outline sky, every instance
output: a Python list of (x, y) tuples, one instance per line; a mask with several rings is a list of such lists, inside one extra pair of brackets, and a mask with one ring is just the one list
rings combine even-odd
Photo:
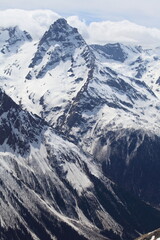
[[(23, 28), (26, 27), (34, 35), (41, 35), (46, 30), (49, 25), (59, 17), (65, 17), (71, 25), (77, 27), (88, 43), (97, 43), (104, 44), (107, 42), (132, 42), (136, 44), (156, 45), (160, 45), (160, 16), (159, 12), (160, 6), (160, 0), (133, 0), (135, 1), (124, 0), (50, 0), (0, 0), (0, 25), (15, 24), (19, 21), (19, 25)], [(13, 9), (7, 12), (6, 9)], [(32, 10), (30, 11), (21, 11), (23, 10)], [(29, 20), (31, 24), (27, 24)], [(22, 9), (20, 11), (16, 9)]]
[(132, 1), (126, 0), (26, 0), (0, 0), (0, 9), (17, 8), (29, 10), (40, 9), (49, 9), (60, 14), (64, 16), (77, 15), (82, 18), (84, 18), (88, 22), (98, 20), (108, 20), (115, 21), (128, 20), (136, 23), (142, 25), (150, 27), (156, 27), (160, 28), (160, 16), (159, 12), (160, 6), (160, 0), (136, 0)]

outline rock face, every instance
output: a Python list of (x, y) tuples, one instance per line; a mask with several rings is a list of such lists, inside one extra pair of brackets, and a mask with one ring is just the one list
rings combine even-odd
[(158, 92), (156, 89), (159, 83), (159, 48), (152, 50), (146, 50), (139, 46), (127, 46), (117, 43), (103, 46), (95, 45), (89, 46), (75, 28), (69, 26), (65, 19), (57, 19), (45, 33), (38, 43), (27, 33), (18, 29), (18, 27), (1, 31), (7, 31), (7, 37), (3, 38), (2, 48), (6, 51), (1, 50), (0, 75), (0, 136), (0, 228), (1, 240), (15, 240), (19, 239), (36, 240), (66, 240), (71, 239), (80, 240), (87, 239), (132, 240), (140, 234), (151, 231), (159, 227), (160, 215), (158, 208), (160, 203), (159, 186), (160, 167), (159, 162), (160, 129), (159, 125), (160, 117), (160, 104)]
[(159, 229), (157, 230), (156, 230), (150, 233), (143, 235), (135, 240), (159, 240), (160, 238), (160, 229)]
[[(150, 203), (155, 206), (159, 206), (159, 200), (160, 198), (158, 189), (159, 189), (159, 150), (160, 138), (154, 134), (148, 133), (141, 130), (128, 130), (124, 129), (116, 132), (112, 131), (108, 132), (104, 136), (99, 139), (99, 151), (95, 152), (96, 156), (101, 155), (103, 151), (103, 156), (101, 159), (104, 173), (111, 179), (116, 182), (125, 189), (133, 193), (138, 196), (145, 201)], [(102, 150), (105, 146), (105, 151)]]
[[(0, 93), (0, 100), (1, 104), (0, 111), (0, 122), (1, 126), (0, 133), (1, 137), (0, 141), (1, 147), (1, 151), (4, 152), (10, 149), (13, 153), (22, 155), (23, 156), (27, 155), (30, 151), (30, 143), (34, 142), (38, 142), (38, 134), (39, 136), (41, 129), (41, 125), (39, 124), (43, 121), (40, 118), (36, 117), (21, 109), (18, 105), (13, 102), (11, 98), (6, 95), (2, 90)], [(36, 127), (39, 125), (39, 128)]]
[(91, 45), (92, 48), (100, 54), (107, 59), (111, 59), (116, 61), (123, 62), (126, 60), (128, 55), (127, 54), (123, 49), (123, 45), (118, 43), (114, 44), (107, 44), (103, 46), (99, 45)]

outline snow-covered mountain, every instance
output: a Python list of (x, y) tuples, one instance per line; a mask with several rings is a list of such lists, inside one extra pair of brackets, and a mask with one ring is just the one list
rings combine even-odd
[(17, 27), (7, 28), (1, 28), (0, 53), (0, 104), (0, 131), (1, 135), (0, 144), (0, 176), (1, 210), (0, 220), (1, 240), (29, 239), (42, 240), (55, 239), (59, 240), (72, 239), (116, 239), (134, 239), (138, 234), (147, 232), (159, 227), (160, 217), (160, 212), (152, 207), (159, 207), (160, 201), (159, 183), (160, 167), (159, 154), (160, 136), (160, 97), (158, 92), (160, 71), (158, 66), (160, 62), (159, 48), (153, 49), (144, 49), (139, 46), (127, 46), (119, 43), (102, 46), (98, 45), (88, 45), (76, 29), (70, 26), (65, 19), (57, 19), (39, 40), (35, 39), (26, 31)]
[[(139, 232), (143, 233), (157, 227), (160, 220), (160, 213), (157, 211), (131, 196), (105, 177), (99, 165), (94, 162), (92, 158), (86, 156), (73, 144), (55, 134), (52, 128), (47, 125), (41, 118), (30, 114), (12, 101), (2, 90), (0, 93), (1, 109), (0, 113), (1, 117), (0, 130), (1, 135), (0, 152), (0, 190), (1, 222), (0, 231), (2, 240), (14, 239), (59, 239), (118, 239), (133, 239)], [(144, 219), (147, 216), (151, 216), (145, 223)], [(135, 206), (139, 211), (135, 212)]]

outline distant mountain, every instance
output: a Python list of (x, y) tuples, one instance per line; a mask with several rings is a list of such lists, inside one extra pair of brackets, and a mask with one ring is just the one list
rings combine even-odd
[(111, 59), (117, 61), (122, 62), (122, 63), (127, 59), (128, 55), (124, 49), (123, 50), (123, 45), (119, 43), (115, 43), (117, 44), (107, 44), (103, 46), (101, 45), (92, 45), (92, 48), (100, 55), (102, 55), (100, 56), (105, 58), (103, 59)]
[(11, 54), (16, 53), (19, 47), (26, 41), (32, 41), (32, 37), (31, 36), (28, 32), (24, 31), (22, 31), (16, 26), (17, 27), (4, 28), (0, 28), (0, 50), (2, 54)]
[(160, 118), (159, 81), (160, 72), (159, 68), (160, 58), (159, 48), (153, 49), (144, 49), (140, 46), (127, 46), (120, 43), (101, 45), (88, 45), (76, 29), (70, 26), (65, 19), (59, 19), (51, 25), (38, 42), (29, 33), (16, 27), (1, 29), (0, 54), (0, 136), (0, 197), (1, 212), (0, 223), (1, 240), (33, 239), (38, 240), (70, 240), (94, 239), (125, 240), (134, 239), (140, 235), (154, 230), (159, 227), (160, 217), (159, 207), (160, 203), (159, 183), (160, 168), (159, 164), (160, 128), (159, 124)]

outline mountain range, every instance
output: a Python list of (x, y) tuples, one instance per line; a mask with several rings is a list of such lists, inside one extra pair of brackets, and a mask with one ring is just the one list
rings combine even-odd
[(1, 240), (66, 240), (70, 239), (77, 240), (102, 240), (127, 240), (134, 239), (140, 235), (158, 228), (160, 223), (160, 193), (159, 189), (160, 181), (160, 125), (160, 68), (160, 47), (149, 49), (138, 46), (119, 43), (102, 45), (88, 45), (76, 28), (69, 25), (65, 19), (60, 18), (54, 22), (38, 41), (29, 32), (16, 26), (14, 27), (0, 28), (0, 137), (0, 210), (0, 228)]

